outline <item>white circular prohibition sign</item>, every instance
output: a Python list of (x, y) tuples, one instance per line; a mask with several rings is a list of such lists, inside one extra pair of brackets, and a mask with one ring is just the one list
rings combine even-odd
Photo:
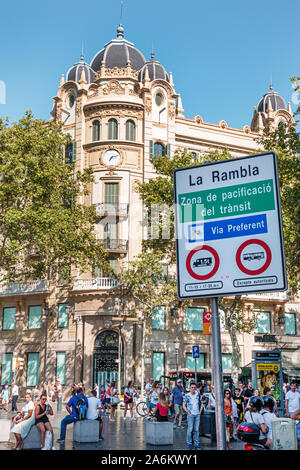
[[(207, 245), (202, 245), (197, 247), (196, 247), (192, 250), (190, 252), (187, 257), (186, 262), (186, 266), (187, 270), (191, 277), (192, 277), (198, 280), (206, 280), (212, 277), (218, 270), (220, 263), (219, 255), (218, 254), (215, 249)], [(194, 272), (191, 266), (191, 261), (194, 254), (201, 250), (205, 250), (210, 252), (213, 256), (215, 260), (215, 264), (213, 268), (208, 274), (204, 275), (200, 275)]]

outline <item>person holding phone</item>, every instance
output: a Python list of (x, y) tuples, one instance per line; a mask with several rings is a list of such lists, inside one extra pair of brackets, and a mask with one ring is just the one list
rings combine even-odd
[(51, 406), (47, 401), (47, 395), (43, 393), (40, 397), (40, 402), (35, 408), (35, 417), (36, 421), (35, 423), (37, 427), (41, 433), (41, 440), (42, 450), (46, 450), (45, 447), (45, 434), (48, 429), (52, 435), (52, 443), (51, 448), (54, 450), (53, 446), (54, 442), (54, 434), (53, 429), (49, 420), (48, 415), (53, 416), (53, 410)]

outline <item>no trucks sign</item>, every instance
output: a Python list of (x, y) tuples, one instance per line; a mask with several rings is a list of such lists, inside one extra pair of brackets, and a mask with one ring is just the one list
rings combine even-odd
[(237, 295), (258, 292), (284, 291), (287, 287), (277, 163), (277, 155), (271, 152), (257, 155), (211, 163), (175, 170), (174, 175), (176, 241), (177, 261), (178, 297), (183, 298), (214, 297), (228, 295)]

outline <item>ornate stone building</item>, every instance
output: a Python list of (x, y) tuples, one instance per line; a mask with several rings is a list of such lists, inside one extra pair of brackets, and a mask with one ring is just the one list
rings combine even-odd
[[(176, 91), (172, 76), (153, 56), (147, 61), (141, 52), (130, 42), (124, 38), (124, 28), (120, 25), (117, 31), (117, 38), (110, 41), (94, 57), (89, 65), (83, 57), (62, 76), (51, 114), (54, 121), (62, 121), (66, 132), (70, 134), (72, 140), (66, 149), (67, 160), (74, 162), (76, 169), (93, 168), (96, 183), (90, 186), (90, 195), (82, 202), (95, 205), (101, 220), (96, 228), (97, 235), (108, 251), (112, 267), (118, 269), (119, 263), (131, 260), (140, 252), (142, 240), (146, 235), (142, 225), (143, 207), (136, 190), (136, 182), (145, 182), (156, 175), (149, 156), (165, 154), (172, 155), (177, 148), (185, 148), (196, 155), (210, 150), (226, 148), (235, 156), (242, 156), (256, 151), (258, 146), (255, 140), (266, 124), (276, 127), (280, 121), (293, 122), (291, 108), (272, 88), (259, 102), (250, 126), (246, 125), (241, 129), (230, 128), (224, 119), (217, 124), (205, 123), (199, 114), (193, 118), (185, 118), (181, 95)], [(55, 286), (46, 280), (9, 284), (1, 287), (0, 339), (5, 352), (2, 359), (1, 383), (11, 379), (15, 356), (25, 363), (16, 372), (16, 378), (23, 391), (46, 379), (51, 382), (57, 379), (69, 386), (74, 382), (82, 381), (89, 385), (121, 377), (122, 385), (132, 378), (139, 385), (141, 378), (141, 322), (129, 316), (130, 305), (122, 305), (116, 281), (103, 273), (99, 267), (91, 267), (91, 271), (75, 279), (70, 292), (60, 278)], [(194, 367), (191, 360), (192, 344), (200, 344), (201, 352), (198, 369), (210, 371), (210, 337), (202, 334), (202, 311), (210, 309), (209, 301), (199, 300), (193, 308), (176, 311), (167, 306), (156, 308), (146, 344), (145, 379), (151, 376), (158, 377), (176, 369), (175, 338), (179, 338), (178, 364), (180, 369)], [(248, 306), (260, 313), (256, 335), (240, 334), (239, 341), (243, 366), (250, 364), (252, 349), (281, 348), (285, 356), (284, 365), (289, 376), (299, 374), (299, 303), (285, 293), (250, 295), (246, 300)], [(230, 369), (231, 344), (228, 333), (222, 332), (222, 351), (224, 355), (224, 369)]]

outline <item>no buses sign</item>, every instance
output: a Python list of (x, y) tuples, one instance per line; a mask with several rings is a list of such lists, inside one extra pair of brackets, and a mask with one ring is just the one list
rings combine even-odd
[(176, 234), (178, 297), (183, 298), (211, 297), (283, 290), (287, 289), (277, 163), (277, 157), (274, 152), (267, 153), (175, 170), (174, 175), (174, 184), (176, 215)]

